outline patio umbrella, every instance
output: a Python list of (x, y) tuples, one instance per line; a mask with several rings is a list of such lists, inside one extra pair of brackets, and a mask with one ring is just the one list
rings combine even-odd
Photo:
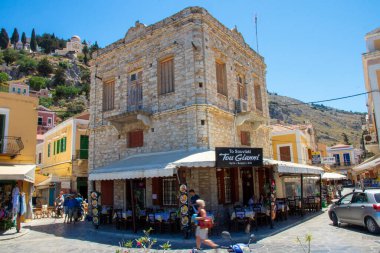
[(322, 179), (327, 179), (338, 180), (345, 179), (348, 178), (344, 175), (337, 173), (330, 172), (326, 172), (322, 175)]

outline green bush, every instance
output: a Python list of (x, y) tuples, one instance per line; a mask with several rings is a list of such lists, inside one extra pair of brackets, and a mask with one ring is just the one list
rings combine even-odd
[(51, 98), (46, 98), (43, 97), (39, 98), (39, 105), (41, 105), (47, 108), (48, 108), (53, 105), (53, 99)]
[(48, 79), (43, 77), (38, 76), (34, 76), (29, 79), (29, 84), (30, 88), (36, 91), (39, 91), (41, 89), (46, 88), (48, 81)]
[(69, 68), (71, 64), (69, 62), (65, 61), (60, 61), (58, 65), (60, 67), (63, 69), (65, 69), (65, 70)]
[(0, 83), (5, 83), (10, 80), (10, 79), (7, 73), (3, 72), (0, 72)]
[(17, 61), (17, 63), (19, 66), (19, 70), (22, 72), (27, 74), (32, 72), (36, 71), (37, 67), (37, 61), (32, 58), (29, 57), (25, 55), (20, 55), (20, 57)]
[(80, 91), (80, 89), (73, 86), (63, 86), (61, 85), (56, 87), (54, 97), (56, 100), (60, 98), (71, 98), (78, 95)]
[(7, 65), (8, 65), (14, 62), (18, 59), (19, 55), (17, 51), (13, 49), (7, 48), (9, 49), (4, 50), (3, 53), (3, 58)]
[(37, 68), (38, 70), (38, 71), (42, 76), (46, 77), (53, 73), (53, 67), (47, 58), (46, 57), (39, 61)]

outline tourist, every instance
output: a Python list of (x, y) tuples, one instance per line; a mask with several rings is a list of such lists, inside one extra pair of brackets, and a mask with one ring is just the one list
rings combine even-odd
[(190, 198), (190, 205), (192, 208), (194, 212), (195, 213), (198, 208), (196, 204), (196, 202), (199, 198), (200, 200), (200, 196), (195, 193), (194, 189), (190, 189), (192, 190), (189, 190), (189, 193), (191, 197)]
[(219, 246), (212, 241), (213, 240), (208, 239), (208, 228), (201, 228), (202, 222), (206, 219), (207, 215), (205, 208), (205, 201), (200, 199), (198, 199), (197, 201), (196, 199), (196, 204), (198, 207), (198, 214), (196, 218), (197, 222), (198, 221), (196, 229), (196, 246), (197, 250), (200, 250), (201, 243), (203, 243), (213, 248), (217, 248)]
[(69, 209), (68, 205), (69, 199), (69, 195), (66, 195), (64, 198), (63, 206), (64, 212), (64, 222), (62, 223), (65, 223), (69, 221)]

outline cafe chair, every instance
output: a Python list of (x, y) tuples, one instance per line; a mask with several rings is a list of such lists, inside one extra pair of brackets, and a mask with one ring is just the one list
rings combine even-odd
[(167, 220), (163, 220), (161, 226), (162, 232), (175, 232), (176, 230), (176, 219), (177, 215), (176, 212), (170, 212), (169, 218)]
[(263, 224), (263, 223), (268, 224), (268, 216), (266, 215), (267, 214), (262, 212), (262, 204), (258, 203), (254, 203), (252, 206), (252, 209), (255, 213), (255, 218), (256, 228), (258, 227), (256, 226)]
[(162, 222), (161, 222), (158, 220), (156, 220), (155, 215), (154, 213), (151, 213), (147, 214), (147, 224), (146, 224), (148, 228), (152, 228), (153, 229), (151, 233), (161, 233), (162, 231)]
[(114, 216), (116, 216), (115, 219), (115, 223), (116, 229), (120, 229), (119, 230), (123, 228), (126, 229), (127, 225), (126, 224), (126, 220), (127, 219), (123, 218), (122, 213), (122, 209), (114, 209)]

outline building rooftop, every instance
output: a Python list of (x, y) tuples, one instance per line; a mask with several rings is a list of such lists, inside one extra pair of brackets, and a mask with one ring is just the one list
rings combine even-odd
[(366, 36), (378, 34), (380, 34), (380, 27), (377, 28), (366, 34)]

